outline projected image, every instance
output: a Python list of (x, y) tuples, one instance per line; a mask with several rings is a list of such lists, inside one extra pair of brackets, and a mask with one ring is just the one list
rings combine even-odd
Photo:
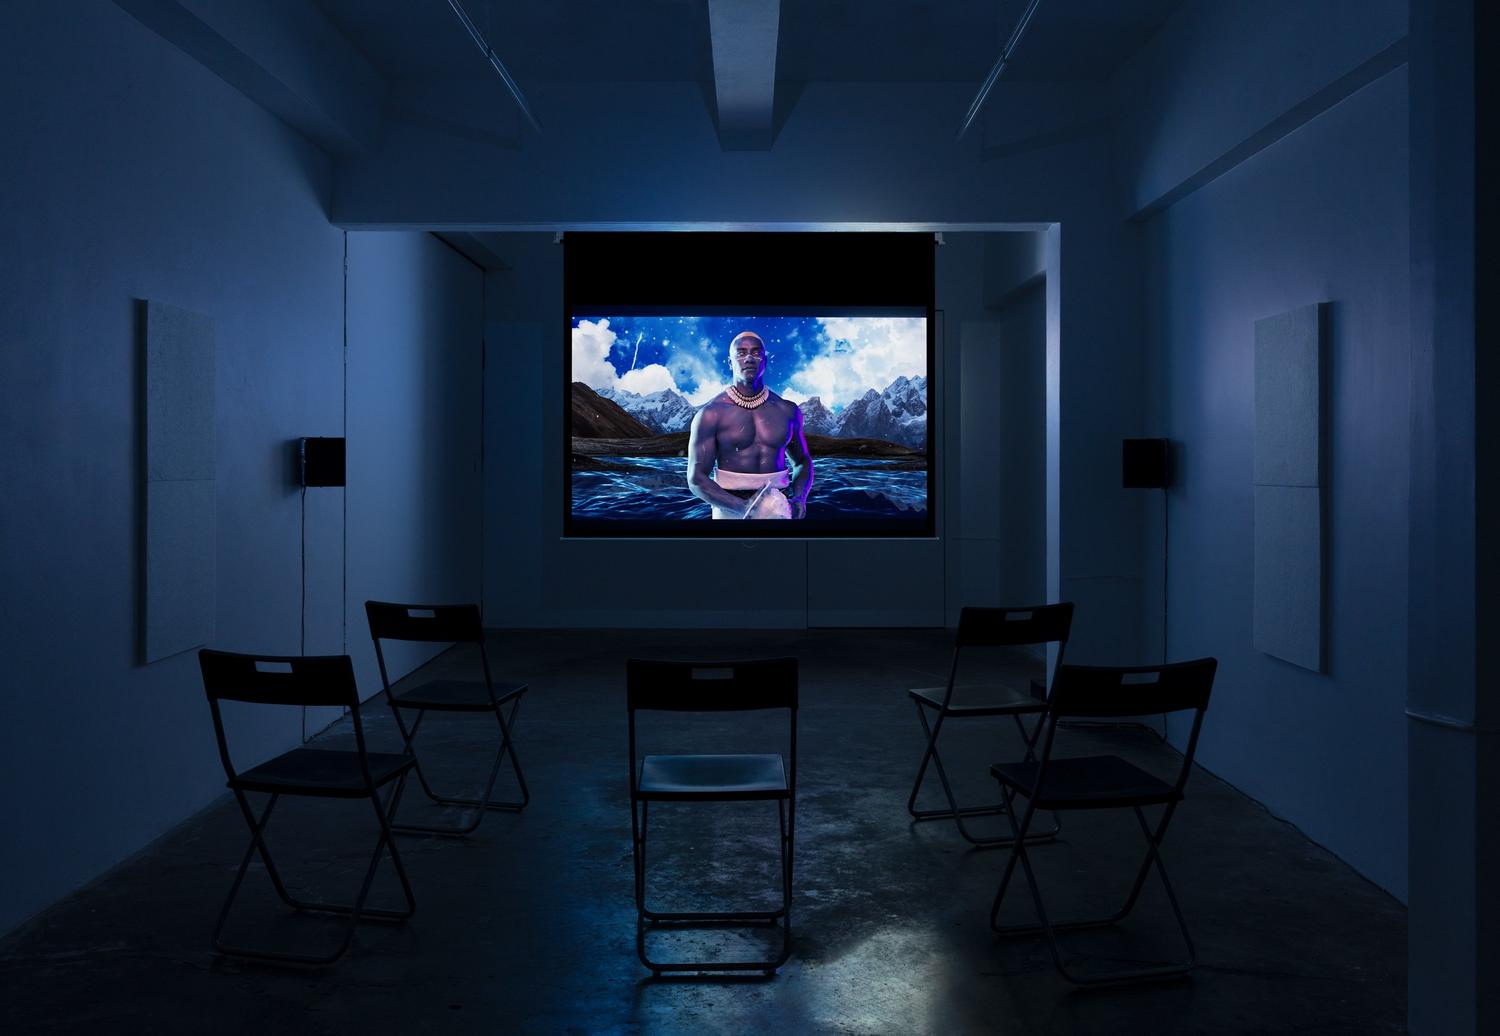
[[(574, 522), (654, 529), (677, 523), (758, 523), (740, 533), (781, 533), (797, 528), (820, 532), (901, 530), (926, 527), (929, 484), (928, 330), (925, 312), (921, 315), (833, 316), (575, 314), (571, 322), (570, 505)], [(796, 523), (772, 529), (761, 523)]]

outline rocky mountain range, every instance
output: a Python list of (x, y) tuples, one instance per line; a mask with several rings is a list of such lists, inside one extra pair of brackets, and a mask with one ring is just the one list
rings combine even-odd
[[(881, 440), (925, 450), (927, 426), (927, 382), (925, 376), (910, 378), (901, 375), (881, 392), (872, 389), (839, 411), (830, 410), (816, 395), (801, 404), (807, 435)], [(576, 383), (574, 387), (575, 423), (579, 414), (581, 389), (586, 393), (584, 411), (602, 417), (602, 408), (587, 397), (605, 403), (613, 425), (618, 425), (618, 416), (625, 415), (653, 436), (686, 431), (697, 409), (684, 397), (670, 388), (643, 395), (609, 387), (598, 392)], [(629, 437), (622, 433), (608, 433), (599, 425), (599, 437)], [(575, 424), (575, 434), (595, 438), (594, 432), (577, 431), (582, 426)]]
[(926, 378), (900, 376), (881, 393), (871, 389), (838, 412), (830, 411), (816, 395), (801, 404), (807, 433), (847, 438), (879, 439), (921, 449), (925, 449), (927, 426)]
[(838, 417), (822, 403), (819, 397), (813, 396), (801, 404), (806, 434), (830, 436), (835, 435), (838, 423)]
[(616, 388), (605, 388), (597, 392), (601, 397), (615, 402), (626, 411), (659, 434), (673, 432), (687, 429), (697, 408), (680, 394), (669, 388), (643, 395)]

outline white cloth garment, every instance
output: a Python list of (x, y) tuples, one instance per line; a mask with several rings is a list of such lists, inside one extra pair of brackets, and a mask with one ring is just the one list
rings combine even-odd
[[(716, 468), (712, 478), (723, 489), (738, 491), (757, 491), (769, 487), (755, 499), (752, 509), (745, 517), (752, 519), (791, 519), (791, 504), (785, 495), (777, 490), (784, 489), (790, 485), (790, 474), (788, 469), (764, 473), (748, 473)], [(712, 506), (713, 519), (738, 519), (740, 514)]]

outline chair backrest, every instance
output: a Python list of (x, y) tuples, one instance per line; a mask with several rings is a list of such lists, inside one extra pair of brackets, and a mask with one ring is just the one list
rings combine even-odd
[(1050, 758), (1058, 721), (1071, 718), (1087, 719), (1114, 718), (1193, 710), (1195, 714), (1175, 786), (1180, 793), (1189, 775), (1217, 667), (1217, 659), (1209, 657), (1196, 660), (1152, 666), (1106, 667), (1064, 665), (1056, 673), (1049, 702), (1046, 734), (1036, 781), (1040, 786)]
[(484, 643), (484, 635), (480, 610), (477, 604), (426, 605), (390, 602), (366, 601), (366, 612), (383, 687), (389, 696), (392, 690), (381, 640), (473, 643), (478, 645), (485, 684), (493, 702), (494, 696), (492, 676)]
[(1107, 667), (1065, 665), (1059, 668), (1050, 698), (1050, 711), (1059, 718), (1109, 718), (1206, 709), (1218, 662), (1213, 657), (1196, 660), (1155, 666)]
[(359, 703), (350, 656), (281, 656), (233, 653), (202, 648), (198, 653), (205, 690), (210, 701), (229, 700), (261, 704), (282, 705), (355, 707)]
[[(952, 702), (960, 669), (960, 663), (966, 649), (1058, 644), (1058, 648), (1052, 660), (1053, 667), (1061, 665), (1070, 631), (1074, 606), (1072, 602), (1020, 607), (982, 607), (966, 606), (961, 609), (954, 652), (944, 698), (945, 707)], [(1043, 699), (1050, 681), (1045, 679), (1040, 683), (1032, 682), (1032, 695)]]
[(204, 687), (210, 706), (218, 745), (226, 776), (232, 781), (238, 775), (230, 754), (220, 706), (222, 701), (285, 706), (329, 706), (348, 707), (352, 716), (357, 748), (362, 760), (365, 754), (365, 744), (359, 710), (357, 686), (349, 655), (327, 656), (282, 656), (234, 653), (202, 648), (198, 653)]
[(476, 604), (430, 605), (367, 601), (365, 605), (371, 635), (377, 642), (382, 639), (427, 642), (483, 642), (483, 631), (479, 608)]
[(1016, 646), (1054, 643), (1065, 644), (1069, 635), (1074, 606), (1072, 601), (1026, 607), (965, 607), (961, 610), (957, 636), (957, 647), (984, 646)]
[(703, 712), (736, 711), (798, 707), (798, 664), (795, 658), (693, 662), (629, 659), (626, 664), (627, 708), (632, 714), (638, 710)]
[(631, 794), (635, 795), (637, 776), (636, 711), (702, 712), (706, 713), (784, 709), (789, 710), (788, 777), (790, 788), (796, 788), (797, 752), (798, 661), (794, 658), (731, 661), (668, 661), (627, 659), (626, 672), (630, 782)]

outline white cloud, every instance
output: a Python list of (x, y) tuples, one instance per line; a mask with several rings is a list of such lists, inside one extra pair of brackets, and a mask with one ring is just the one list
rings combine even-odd
[(609, 358), (612, 349), (616, 347), (618, 336), (609, 326), (610, 321), (606, 318), (596, 321), (580, 320), (571, 333), (572, 365), (572, 379), (598, 390), (613, 388), (644, 395), (667, 389), (678, 390), (679, 375), (687, 375), (699, 384), (699, 389), (687, 397), (696, 405), (711, 399), (721, 388), (720, 375), (708, 365), (687, 354), (680, 354), (672, 359), (675, 370), (658, 363), (633, 368), (619, 376)]
[(726, 385), (712, 382), (700, 382), (698, 388), (691, 393), (684, 394), (690, 404), (696, 407), (704, 405), (723, 392)]
[(694, 352), (680, 348), (668, 361), (668, 367), (677, 385), (693, 384), (697, 387), (689, 393), (681, 388), (676, 389), (695, 406), (701, 406), (722, 392), (726, 383), (723, 371), (700, 352)]
[(782, 398), (799, 405), (805, 402), (810, 397), (788, 386), (783, 388), (779, 394)]
[(608, 358), (617, 338), (616, 333), (609, 329), (609, 319), (602, 319), (598, 321), (581, 320), (572, 330), (571, 340), (572, 362), (572, 379), (597, 390), (616, 386), (618, 379), (614, 368)]
[(628, 371), (618, 379), (618, 388), (641, 395), (645, 395), (665, 389), (676, 389), (676, 385), (670, 370), (661, 364), (651, 364)]
[(901, 376), (926, 375), (926, 319), (918, 317), (841, 317), (819, 319), (826, 338), (822, 351), (791, 379), (788, 388), (807, 397), (817, 395), (829, 408), (846, 406), (869, 389), (880, 391)]

